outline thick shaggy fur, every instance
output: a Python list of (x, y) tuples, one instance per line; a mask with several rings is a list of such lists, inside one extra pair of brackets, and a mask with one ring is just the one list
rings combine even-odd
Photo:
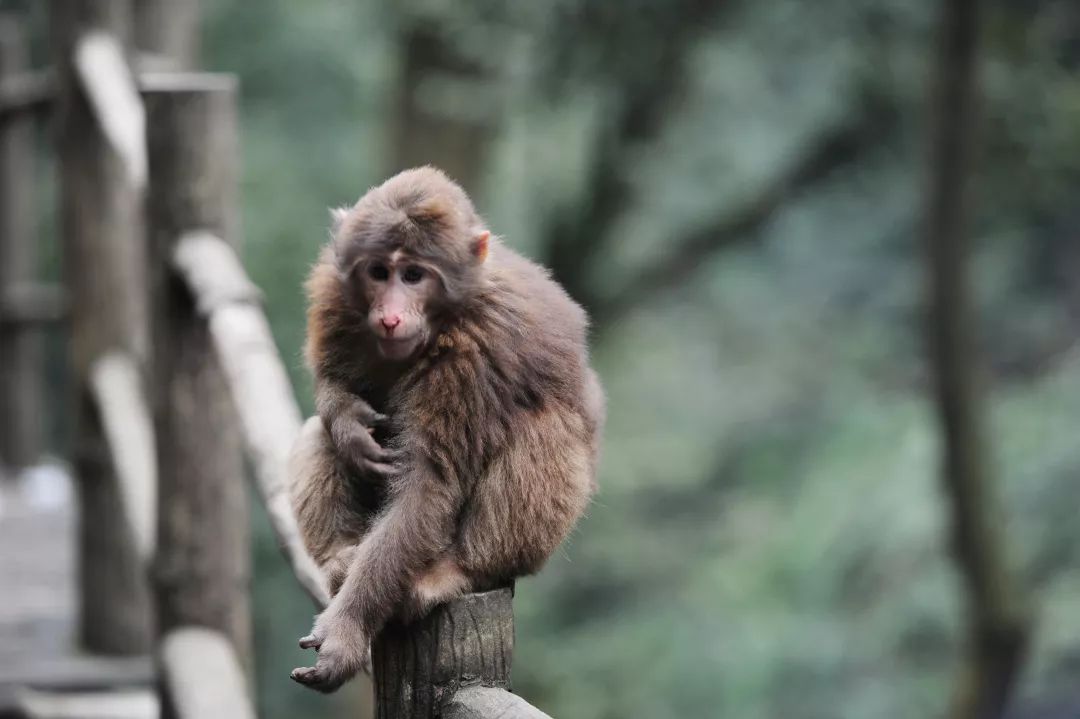
[[(436, 169), (424, 168), (403, 172), (371, 191), (339, 219), (333, 238), (310, 275), (307, 359), (316, 377), (318, 416), (308, 422), (293, 454), (294, 506), (309, 549), (326, 572), (336, 596), (306, 645), (320, 647), (319, 664), (293, 677), (317, 689), (332, 690), (357, 670), (357, 643), (340, 636), (332, 648), (330, 637), (338, 630), (358, 632), (365, 642), (393, 615), (410, 617), (460, 593), (502, 585), (538, 570), (580, 518), (595, 487), (595, 474), (604, 412), (602, 391), (587, 359), (585, 315), (545, 270), (492, 239), (486, 259), (475, 257), (471, 244), (484, 227), (464, 192)], [(366, 318), (361, 268), (368, 258), (398, 251), (436, 267), (442, 292), (426, 310), (431, 332), (418, 356), (401, 364), (381, 359)], [(389, 418), (374, 433), (396, 467), (384, 484), (354, 470), (364, 461), (352, 455), (366, 428), (382, 414)]]

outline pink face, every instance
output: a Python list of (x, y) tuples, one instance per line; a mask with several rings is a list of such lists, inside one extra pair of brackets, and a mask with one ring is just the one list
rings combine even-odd
[(369, 306), (368, 323), (375, 336), (379, 353), (386, 359), (400, 361), (409, 359), (426, 343), (430, 335), (430, 325), (426, 310), (439, 293), (441, 286), (439, 279), (433, 271), (398, 251), (386, 258), (372, 260), (363, 267), (365, 295)]

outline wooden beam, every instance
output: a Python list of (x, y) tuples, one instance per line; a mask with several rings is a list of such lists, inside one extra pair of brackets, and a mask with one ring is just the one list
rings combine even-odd
[(326, 606), (329, 596), (323, 576), (304, 546), (292, 511), (288, 490), (287, 463), (289, 451), (300, 430), (301, 414), (268, 324), (260, 306), (253, 301), (258, 295), (229, 246), (203, 233), (191, 233), (180, 240), (174, 252), (173, 265), (193, 294), (195, 302), (207, 319), (216, 352), (223, 365), (230, 392), (239, 415), (248, 453), (253, 463), (259, 492), (280, 545), (298, 580), (319, 606)]
[(64, 289), (59, 286), (30, 281), (25, 282), (13, 282), (0, 291), (0, 331), (7, 326), (42, 325), (62, 322), (68, 320), (68, 305)]
[(57, 82), (56, 133), (59, 161), (60, 230), (63, 242), (64, 271), (70, 300), (70, 353), (75, 392), (73, 454), (80, 501), (80, 636), (84, 647), (93, 652), (115, 654), (148, 652), (152, 637), (149, 586), (129, 527), (115, 519), (124, 511), (120, 488), (110, 461), (107, 443), (90, 391), (90, 371), (95, 361), (110, 352), (121, 351), (141, 365), (145, 360), (148, 346), (147, 301), (141, 192), (129, 179), (129, 169), (97, 122), (75, 66), (79, 40), (95, 32), (109, 35), (126, 51), (131, 19), (129, 0), (51, 0), (50, 18)]
[[(38, 460), (43, 448), (43, 386), (40, 337), (27, 331), (26, 325), (8, 298), (16, 288), (35, 279), (37, 259), (36, 244), (33, 234), (36, 209), (34, 201), (35, 175), (33, 152), (33, 127), (26, 118), (11, 118), (0, 123), (0, 477), (11, 475)], [(14, 17), (0, 15), (0, 84), (24, 71), (27, 59), (27, 48), (21, 26)]]
[(176, 628), (165, 635), (159, 652), (167, 711), (165, 715), (171, 719), (255, 719), (256, 715), (247, 692), (244, 671), (228, 638), (218, 632), (202, 627), (191, 626)]
[(35, 71), (25, 70), (0, 79), (0, 119), (19, 114), (35, 115), (51, 111), (55, 102), (56, 86), (54, 73), (50, 70), (41, 70)]
[(159, 477), (159, 541), (155, 570), (159, 628), (164, 631), (191, 623), (211, 627), (227, 635), (242, 663), (251, 664), (250, 565), (251, 560), (249, 506), (241, 437), (222, 364), (214, 354), (214, 341), (189, 291), (173, 272), (172, 259), (176, 244), (191, 230), (212, 232), (235, 243), (238, 238), (238, 143), (236, 82), (210, 87), (145, 92), (151, 182), (147, 206), (153, 337), (152, 380)]
[(78, 38), (74, 50), (74, 66), (84, 93), (103, 133), (127, 169), (128, 179), (135, 188), (141, 189), (145, 187), (147, 175), (145, 112), (133, 74), (124, 55), (124, 50), (115, 37), (101, 31), (91, 31)]
[(156, 541), (157, 509), (157, 472), (153, 423), (140, 372), (133, 358), (119, 351), (100, 357), (91, 367), (89, 380), (91, 393), (98, 411), (108, 446), (112, 464), (119, 481), (120, 495), (125, 511), (123, 515), (129, 524), (140, 560), (148, 564), (153, 557)]

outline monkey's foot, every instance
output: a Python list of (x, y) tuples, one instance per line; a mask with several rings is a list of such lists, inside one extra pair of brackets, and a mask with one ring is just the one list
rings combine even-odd
[(336, 691), (346, 681), (362, 670), (370, 670), (369, 640), (358, 624), (350, 619), (338, 617), (326, 617), (325, 613), (317, 621), (312, 633), (299, 640), (300, 648), (315, 649), (319, 654), (314, 667), (302, 667), (294, 669), (290, 675), (293, 680), (315, 690), (325, 693)]

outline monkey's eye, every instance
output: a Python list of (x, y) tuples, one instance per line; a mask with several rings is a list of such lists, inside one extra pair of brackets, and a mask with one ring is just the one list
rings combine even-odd
[(368, 274), (370, 278), (376, 281), (386, 281), (390, 275), (388, 268), (384, 265), (380, 264), (374, 264), (368, 267)]
[(403, 281), (408, 284), (417, 284), (423, 277), (425, 272), (423, 268), (415, 265), (411, 265), (406, 267), (401, 276)]

